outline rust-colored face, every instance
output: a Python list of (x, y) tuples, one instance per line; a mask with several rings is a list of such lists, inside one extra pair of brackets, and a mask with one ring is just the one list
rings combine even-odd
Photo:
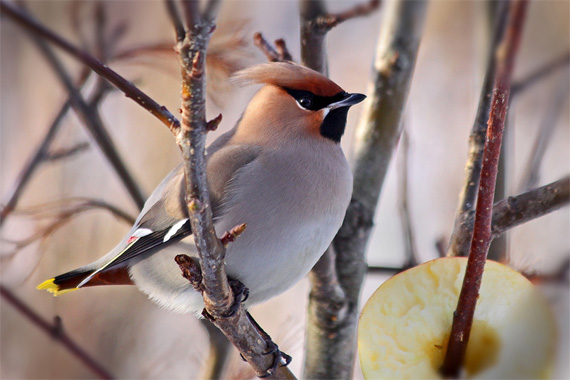
[(310, 137), (325, 138), (338, 143), (344, 132), (347, 114), (349, 107), (362, 101), (366, 97), (361, 94), (349, 94), (325, 76), (307, 68), (299, 65), (287, 63), (273, 63), (254, 67), (238, 74), (237, 80), (243, 82), (265, 83), (266, 84), (253, 98), (245, 111), (236, 136), (247, 139), (253, 137), (257, 140), (262, 140), (270, 143), (297, 136), (304, 138)]

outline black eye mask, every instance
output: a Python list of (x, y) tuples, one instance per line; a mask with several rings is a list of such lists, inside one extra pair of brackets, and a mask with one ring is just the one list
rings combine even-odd
[(319, 96), (307, 91), (284, 88), (297, 102), (299, 106), (307, 110), (316, 111), (326, 107), (331, 104), (342, 100), (346, 97), (347, 93), (345, 92), (340, 92), (334, 96), (330, 97)]

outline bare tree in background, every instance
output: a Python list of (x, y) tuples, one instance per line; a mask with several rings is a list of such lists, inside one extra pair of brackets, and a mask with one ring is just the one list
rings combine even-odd
[[(201, 154), (191, 155), (189, 148), (199, 152), (205, 148), (205, 133), (217, 127), (221, 119), (206, 120), (203, 95), (206, 73), (221, 68), (229, 73), (241, 67), (239, 60), (231, 60), (223, 52), (243, 48), (243, 41), (235, 38), (215, 49), (207, 50), (210, 35), (214, 28), (219, 1), (209, 0), (201, 10), (195, 1), (166, 1), (176, 37), (176, 46), (186, 87), (193, 90), (182, 99), (182, 121), (178, 120), (172, 113), (102, 63), (147, 53), (171, 51), (173, 43), (150, 44), (137, 50), (115, 52), (116, 40), (125, 32), (121, 28), (111, 31), (107, 40), (103, 38), (105, 27), (103, 5), (99, 2), (96, 9), (96, 48), (79, 50), (10, 3), (2, 1), (3, 22), (16, 21), (31, 34), (32, 39), (57, 74), (69, 97), (57, 114), (36, 151), (29, 159), (9, 194), (4, 197), (0, 225), (13, 213), (18, 211), (18, 200), (41, 163), (67, 159), (81, 154), (88, 145), (83, 143), (58, 151), (50, 147), (66, 114), (72, 109), (76, 113), (121, 180), (134, 203), (140, 208), (144, 198), (138, 185), (122, 160), (97, 110), (105, 96), (111, 89), (110, 82), (167, 126), (179, 142), (186, 165), (187, 175), (203, 185), (199, 192), (189, 188), (189, 214), (193, 216), (193, 230), (203, 235), (196, 240), (203, 242), (202, 282), (208, 289), (208, 312), (220, 317), (216, 324), (230, 339), (258, 376), (268, 374), (270, 378), (295, 378), (286, 367), (279, 366), (267, 373), (273, 359), (265, 354), (265, 342), (243, 309), (231, 318), (222, 317), (234, 300), (222, 269), (223, 245), (220, 238), (210, 234), (211, 217), (201, 211), (208, 209), (203, 162), (196, 160)], [(325, 2), (301, 0), (300, 5), (301, 63), (328, 75), (326, 33), (344, 21), (372, 13), (381, 5), (383, 10), (368, 102), (358, 126), (353, 167), (355, 178), (353, 198), (344, 223), (333, 243), (312, 272), (303, 378), (352, 378), (356, 352), (355, 342), (361, 287), (367, 272), (366, 251), (380, 194), (403, 128), (402, 120), (422, 35), (427, 4), (400, 0), (364, 2), (339, 13), (328, 13)], [(550, 184), (504, 200), (495, 200), (492, 225), (493, 236), (500, 236), (506, 230), (559, 208), (569, 202), (569, 182), (567, 177)], [(449, 248), (454, 252), (463, 252), (470, 243), (474, 225), (473, 219), (482, 149), (480, 135), (485, 133), (490, 100), (488, 96), (495, 73), (490, 61), (471, 140), (471, 153), (466, 171), (476, 179), (467, 179)], [(61, 342), (101, 378), (112, 378), (107, 368), (90, 357), (62, 331), (60, 322), (52, 324), (43, 320), (10, 289), (2, 284), (2, 297), (32, 321)], [(127, 221), (132, 221), (132, 215), (116, 206), (99, 200), (83, 199), (67, 201), (68, 209), (52, 213), (49, 208), (42, 211), (52, 216), (52, 222), (29, 239), (44, 238), (82, 212), (101, 208)], [(75, 81), (52, 50), (52, 45), (62, 49), (99, 74), (95, 91), (86, 100), (80, 91), (90, 76), (85, 69)], [(222, 377), (229, 346), (217, 329), (207, 326), (213, 350), (208, 378)], [(257, 33), (253, 40), (271, 61), (293, 59), (283, 40), (277, 40), (274, 48)], [(537, 140), (533, 162), (525, 183), (527, 187), (536, 187), (536, 173), (547, 139)], [(522, 90), (525, 81), (513, 84), (513, 92)], [(568, 64), (567, 57), (545, 72)], [(505, 20), (497, 17), (497, 35)], [(547, 131), (555, 121), (545, 121)], [(562, 103), (552, 102), (557, 110)], [(534, 72), (529, 81), (537, 79)], [(496, 42), (490, 44), (492, 52)]]

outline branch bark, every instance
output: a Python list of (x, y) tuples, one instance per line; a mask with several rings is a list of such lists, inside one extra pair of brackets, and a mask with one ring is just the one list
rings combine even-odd
[[(331, 310), (324, 313), (317, 310), (326, 310), (326, 304), (319, 303), (313, 292), (310, 299), (304, 377), (324, 379), (351, 378), (353, 373), (358, 313), (358, 300), (363, 279), (366, 272), (365, 248), (372, 228), (374, 214), (386, 172), (401, 132), (401, 120), (417, 55), (426, 7), (426, 2), (387, 1), (375, 60), (372, 92), (357, 128), (355, 161), (353, 165), (354, 181), (353, 197), (342, 226), (332, 244), (336, 256), (335, 261), (339, 284), (346, 298), (344, 308), (338, 308), (340, 314), (331, 316)], [(302, 53), (302, 63), (326, 73), (326, 61), (323, 48), (319, 57), (311, 47), (324, 45), (324, 35), (311, 36), (308, 32), (309, 16), (316, 17), (324, 11), (318, 4), (305, 4), (302, 15)], [(320, 315), (327, 316), (334, 324), (315, 318)], [(322, 260), (331, 260), (325, 256)], [(328, 249), (327, 254), (334, 251)]]
[[(570, 180), (568, 176), (559, 180), (549, 184), (518, 195), (509, 197), (493, 204), (493, 211), (491, 233), (492, 238), (494, 239), (500, 236), (510, 229), (534, 219), (543, 216), (562, 207), (570, 202)], [(460, 251), (468, 250), (471, 244), (471, 238), (474, 224), (475, 214), (471, 211), (467, 211), (462, 217), (463, 223), (458, 231), (457, 240), (457, 246)]]
[[(453, 230), (447, 250), (447, 256), (467, 256), (469, 247), (460, 246), (459, 237), (459, 230), (462, 230), (465, 223), (464, 217), (475, 210), (478, 189), (480, 178), (487, 125), (488, 116), (491, 109), (491, 101), (496, 70), (496, 64), (494, 54), (502, 39), (506, 25), (506, 19), (508, 7), (506, 2), (500, 2), (498, 8), (498, 14), (495, 20), (495, 30), (489, 45), (488, 61), (476, 115), (469, 139), (469, 153), (467, 162), (465, 168), (465, 177), (460, 197)], [(472, 235), (471, 230), (469, 239)]]
[(526, 12), (527, 4), (525, 0), (513, 2), (510, 6), (510, 14), (506, 33), (496, 52), (497, 70), (490, 112), (481, 173), (481, 178), (477, 200), (473, 237), (465, 275), (457, 307), (453, 316), (453, 322), (448, 346), (442, 368), (443, 376), (450, 378), (458, 378), (463, 362), (469, 338), (486, 258), (491, 240), (491, 228), (493, 208), (493, 199), (503, 132), (510, 92), (510, 83), (521, 35)]
[[(273, 368), (274, 360), (273, 355), (264, 355), (270, 348), (259, 330), (254, 326), (241, 304), (241, 300), (235, 295), (230, 287), (224, 265), (225, 248), (214, 229), (212, 211), (209, 199), (206, 174), (206, 135), (209, 129), (205, 113), (205, 63), (206, 53), (211, 34), (215, 30), (214, 18), (218, 6), (216, 0), (210, 0), (204, 13), (201, 15), (196, 2), (189, 0), (181, 2), (186, 27), (183, 39), (180, 30), (181, 17), (178, 16), (172, 0), (167, 0), (167, 6), (176, 31), (177, 41), (175, 49), (179, 55), (182, 74), (182, 122), (180, 128), (171, 128), (183, 156), (183, 165), (186, 181), (185, 188), (187, 205), (195, 243), (198, 251), (202, 278), (200, 287), (203, 291), (205, 310), (214, 323), (228, 338), (252, 367), (258, 376), (267, 375), (275, 379), (291, 379), (295, 378), (288, 368), (278, 365), (274, 371), (267, 368)], [(213, 123), (219, 123), (219, 117)]]

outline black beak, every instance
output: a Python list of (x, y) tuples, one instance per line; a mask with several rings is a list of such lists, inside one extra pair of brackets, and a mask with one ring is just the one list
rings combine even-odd
[(353, 94), (346, 93), (343, 99), (337, 102), (329, 104), (328, 109), (332, 110), (343, 107), (349, 107), (359, 103), (363, 101), (366, 97), (365, 95), (358, 93), (351, 93)]

